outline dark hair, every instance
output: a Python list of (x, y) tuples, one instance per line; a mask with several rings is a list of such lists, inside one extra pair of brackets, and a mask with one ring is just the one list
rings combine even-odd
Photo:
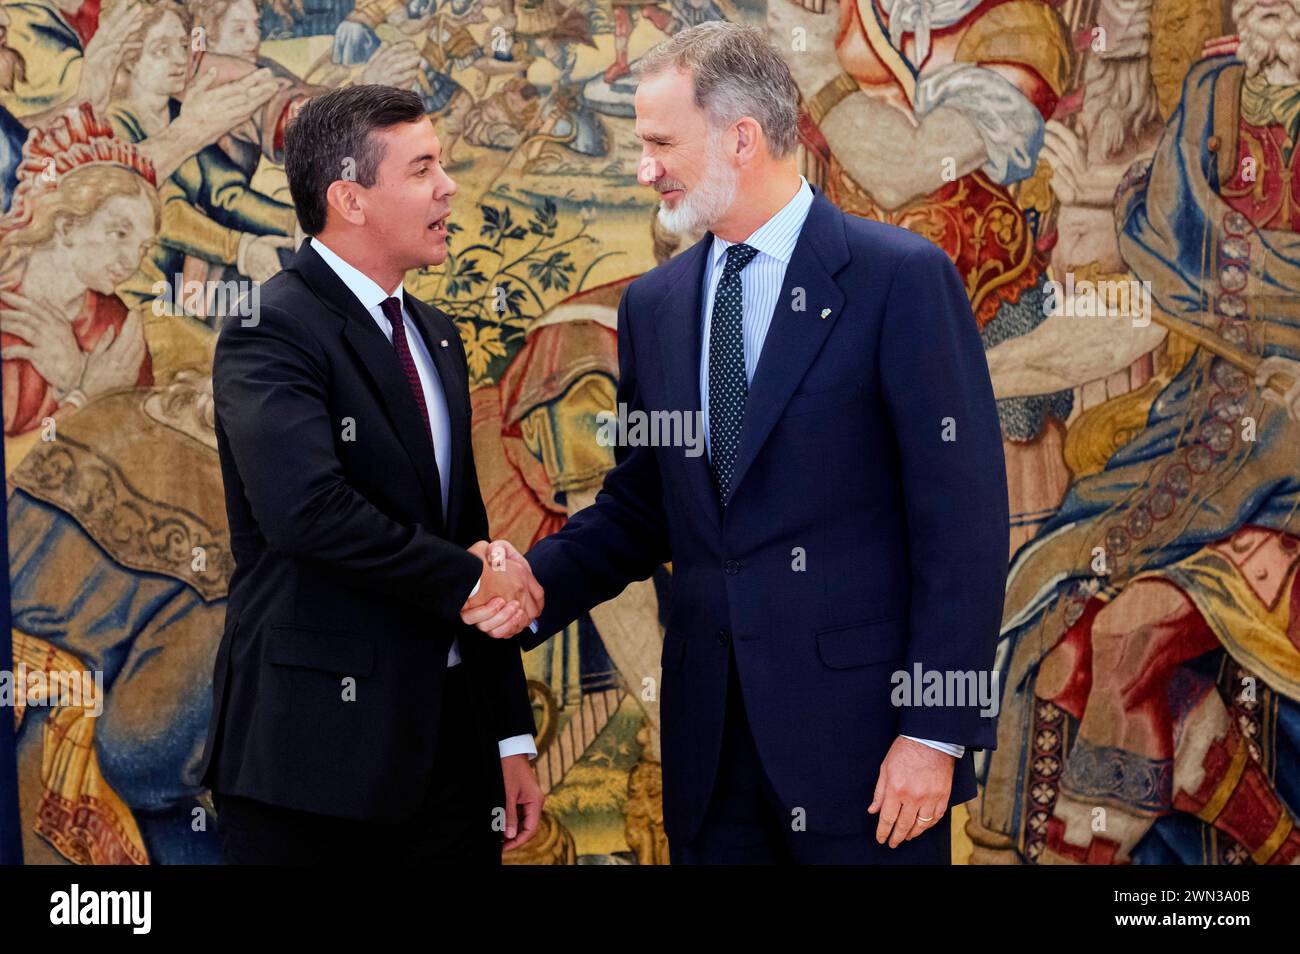
[(307, 102), (287, 126), (284, 147), (284, 165), (299, 222), (307, 235), (316, 235), (325, 228), (327, 208), (326, 192), (331, 184), (351, 173), (360, 185), (367, 188), (374, 185), (384, 152), (381, 144), (371, 136), (374, 131), (426, 118), (422, 100), (415, 92), (382, 85), (354, 85), (333, 90)]

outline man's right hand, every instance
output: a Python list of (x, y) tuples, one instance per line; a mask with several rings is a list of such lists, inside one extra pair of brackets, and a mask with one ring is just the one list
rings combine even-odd
[(484, 567), (477, 590), (461, 610), (462, 622), (473, 625), (494, 638), (508, 638), (526, 627), (530, 621), (540, 615), (544, 602), (543, 589), (534, 578), (527, 563), (514, 547), (506, 541), (480, 541), (468, 549), (484, 561)]

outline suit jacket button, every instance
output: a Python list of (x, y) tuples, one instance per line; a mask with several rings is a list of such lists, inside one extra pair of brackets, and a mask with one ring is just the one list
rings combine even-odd
[(724, 564), (724, 570), (727, 575), (735, 575), (739, 572), (740, 566), (740, 562), (733, 560), (727, 560)]
[(729, 633), (725, 630), (719, 630), (717, 636), (717, 640), (720, 646), (725, 646), (729, 643), (730, 637)]

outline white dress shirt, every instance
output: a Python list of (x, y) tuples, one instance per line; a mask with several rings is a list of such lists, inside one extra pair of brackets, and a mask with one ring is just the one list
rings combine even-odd
[[(758, 252), (740, 274), (742, 285), (742, 330), (746, 379), (751, 384), (783, 285), (786, 271), (813, 200), (813, 194), (806, 179), (800, 175), (801, 185), (789, 202), (771, 218), (743, 241)], [(706, 446), (710, 454), (708, 406), (708, 377), (709, 339), (714, 298), (723, 272), (722, 261), (731, 243), (715, 235), (705, 263), (703, 298), (703, 328), (699, 379), (703, 428)], [(964, 754), (964, 746), (905, 736), (957, 758)]]
[[(392, 328), (380, 305), (391, 296), (402, 302), (402, 315), (407, 339), (420, 381), (429, 417), (437, 466), (440, 478), (442, 514), (446, 518), (451, 468), (451, 446), (450, 419), (443, 387), (425, 342), (407, 310), (401, 284), (388, 293), (370, 278), (341, 258), (318, 239), (312, 238), (311, 245), (359, 301), (391, 344)], [(500, 758), (523, 753), (535, 758), (537, 753), (534, 741), (530, 735), (519, 735), (499, 741)], [(448, 668), (461, 663), (458, 640), (453, 640), (448, 657)], [(479, 589), (477, 582), (471, 594)]]

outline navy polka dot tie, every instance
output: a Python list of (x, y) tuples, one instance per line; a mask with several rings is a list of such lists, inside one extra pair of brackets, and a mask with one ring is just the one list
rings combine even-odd
[(743, 332), (743, 304), (741, 272), (757, 253), (756, 249), (743, 243), (727, 247), (724, 272), (716, 290), (710, 326), (708, 373), (709, 432), (711, 465), (720, 498), (725, 507), (730, 492), (732, 476), (737, 455), (747, 393)]

